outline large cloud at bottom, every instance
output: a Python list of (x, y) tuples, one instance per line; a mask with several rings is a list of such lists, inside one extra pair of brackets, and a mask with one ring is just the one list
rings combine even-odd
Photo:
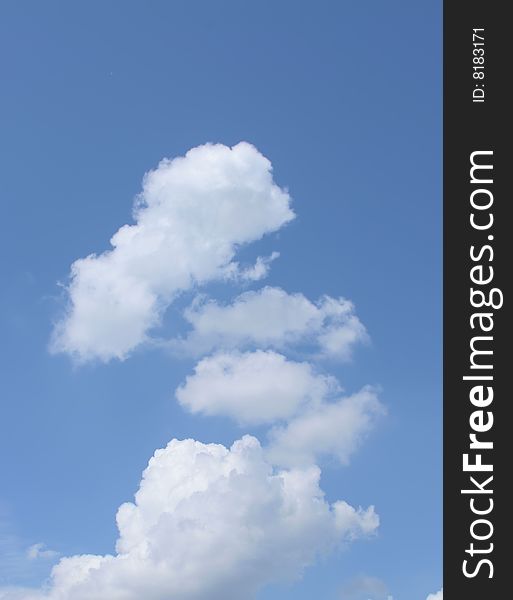
[(115, 555), (98, 556), (86, 555), (64, 558), (54, 567), (48, 588), (42, 591), (16, 590), (0, 590), (0, 597), (4, 600), (151, 600), (249, 600), (264, 584), (296, 577), (321, 554), (344, 542), (372, 534), (380, 522), (373, 508), (356, 509), (341, 500), (329, 505), (319, 487), (320, 470), (314, 467), (276, 472), (267, 461), (257, 439), (245, 435), (228, 449), (221, 445), (205, 444), (192, 440), (172, 440), (165, 448), (156, 451), (143, 475), (134, 503), (125, 503), (118, 510), (117, 519), (119, 534)]

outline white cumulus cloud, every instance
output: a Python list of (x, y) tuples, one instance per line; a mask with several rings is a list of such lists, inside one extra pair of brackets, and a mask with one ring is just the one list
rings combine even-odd
[(197, 302), (184, 312), (185, 319), (193, 326), (186, 338), (173, 340), (170, 345), (177, 350), (195, 355), (205, 354), (215, 349), (227, 349), (257, 346), (261, 348), (283, 349), (287, 346), (301, 343), (314, 345), (318, 354), (348, 361), (355, 344), (368, 339), (365, 328), (355, 313), (353, 303), (343, 298), (322, 297), (315, 304), (299, 293), (290, 294), (279, 288), (265, 286), (262, 290), (246, 292), (237, 297), (232, 304), (222, 305), (215, 301)]
[(338, 390), (338, 384), (334, 378), (316, 374), (308, 362), (299, 363), (288, 360), (282, 355), (272, 351), (218, 353), (204, 359), (197, 364), (193, 375), (187, 377), (185, 383), (176, 390), (177, 401), (192, 412), (208, 415), (223, 415), (233, 418), (241, 424), (261, 424), (289, 418), (305, 405), (316, 406), (329, 394)]
[(265, 276), (269, 263), (276, 255), (258, 259), (254, 267), (241, 271), (233, 259), (239, 246), (259, 239), (267, 233), (275, 231), (294, 218), (288, 193), (273, 182), (271, 163), (250, 144), (243, 142), (231, 148), (218, 144), (209, 144), (192, 149), (183, 157), (162, 161), (156, 169), (145, 174), (143, 188), (134, 208), (135, 224), (122, 226), (110, 240), (112, 249), (98, 255), (92, 254), (73, 263), (68, 288), (68, 306), (65, 316), (56, 324), (51, 344), (52, 351), (69, 353), (79, 361), (98, 359), (105, 361), (115, 358), (123, 359), (136, 347), (147, 339), (149, 330), (159, 324), (164, 311), (178, 293), (213, 280), (236, 277), (240, 270), (241, 278), (254, 279)]
[(432, 594), (429, 594), (429, 595), (426, 600), (443, 600), (443, 587), (441, 590), (436, 593)]
[(308, 408), (283, 426), (274, 427), (270, 433), (270, 445), (267, 451), (269, 459), (275, 464), (286, 465), (298, 465), (313, 464), (323, 457), (333, 456), (343, 464), (348, 464), (350, 458), (377, 420), (386, 411), (377, 396), (376, 391), (370, 387), (365, 387), (357, 393), (333, 402), (325, 402), (321, 405)]
[[(145, 470), (134, 501), (123, 504), (116, 515), (119, 534), (114, 554), (66, 556), (53, 567), (51, 577), (41, 589), (0, 588), (0, 600), (250, 600), (264, 585), (297, 577), (321, 555), (339, 545), (375, 533), (380, 521), (373, 508), (354, 507), (341, 500), (330, 504), (319, 487), (320, 471), (316, 461), (330, 455), (345, 464), (384, 410), (374, 389), (365, 388), (350, 397), (341, 397), (342, 391), (335, 378), (321, 374), (309, 362), (295, 362), (278, 353), (298, 344), (308, 357), (350, 360), (354, 346), (368, 337), (349, 300), (324, 296), (314, 303), (300, 293), (290, 294), (279, 288), (268, 287), (238, 296), (230, 305), (199, 299), (183, 313), (191, 332), (165, 343), (181, 354), (205, 356), (175, 393), (179, 403), (193, 413), (229, 416), (242, 425), (270, 425), (268, 445), (263, 449), (256, 438), (246, 435), (229, 448), (216, 444), (174, 440), (156, 452)], [(110, 250), (74, 261), (67, 290), (67, 310), (54, 329), (50, 349), (71, 355), (76, 361), (124, 359), (137, 347), (151, 339), (166, 310), (179, 294), (216, 280), (255, 281), (265, 277), (277, 253), (259, 258), (248, 268), (235, 260), (238, 248), (280, 228), (293, 219), (289, 194), (274, 183), (271, 163), (250, 144), (240, 143), (232, 148), (209, 144), (192, 149), (183, 157), (162, 161), (156, 169), (146, 174), (134, 211), (134, 224), (121, 227), (112, 237)], [(37, 543), (28, 550), (27, 558), (50, 558), (51, 551)]]
[(119, 533), (115, 555), (98, 556), (86, 555), (64, 558), (54, 567), (48, 589), (38, 591), (4, 589), (0, 594), (2, 600), (142, 600), (250, 600), (261, 586), (271, 582), (295, 578), (322, 553), (338, 544), (371, 534), (376, 530), (379, 520), (372, 507), (356, 509), (341, 501), (328, 505), (319, 487), (320, 469), (312, 467), (276, 472), (267, 461), (258, 441), (246, 435), (229, 449), (220, 445), (199, 443), (193, 440), (171, 441), (166, 448), (157, 450), (145, 471), (134, 502), (123, 504), (117, 514)]

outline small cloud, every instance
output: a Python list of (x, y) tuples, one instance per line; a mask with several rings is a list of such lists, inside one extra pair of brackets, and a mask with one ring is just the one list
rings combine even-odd
[(443, 600), (443, 587), (441, 590), (433, 594), (430, 594), (427, 598), (426, 600)]
[[(257, 291), (249, 291), (240, 295), (230, 304), (224, 305), (214, 301), (196, 302), (185, 311), (184, 318), (193, 327), (185, 338), (176, 338), (170, 341), (170, 346), (176, 353), (197, 356), (207, 354), (215, 350), (228, 350), (254, 348), (280, 350), (298, 345), (311, 346), (316, 358), (329, 358), (344, 361), (350, 361), (354, 347), (369, 340), (366, 329), (356, 315), (353, 303), (343, 298), (322, 297), (314, 303), (300, 293), (290, 294), (280, 288), (267, 286)], [(256, 265), (246, 273), (246, 279), (257, 279), (265, 275), (270, 260), (277, 258), (274, 253), (269, 259), (258, 259)], [(233, 265), (234, 273), (239, 273), (239, 265)]]
[(59, 556), (59, 552), (46, 548), (45, 543), (37, 543), (30, 546), (27, 550), (26, 555), (30, 560), (45, 559), (50, 559), (55, 558)]
[(375, 577), (365, 575), (361, 575), (345, 583), (341, 590), (340, 600), (393, 600), (392, 596), (389, 593), (387, 585), (381, 580)]
[(281, 253), (274, 251), (270, 256), (258, 256), (254, 264), (251, 266), (245, 268), (241, 268), (238, 262), (231, 262), (226, 269), (226, 278), (231, 280), (243, 282), (248, 281), (258, 281), (266, 277), (270, 269), (271, 263), (279, 257)]
[(270, 351), (258, 351), (245, 353), (232, 352), (215, 354), (202, 360), (196, 365), (194, 374), (187, 377), (185, 384), (179, 387), (176, 392), (177, 401), (192, 412), (208, 415), (225, 415), (233, 418), (241, 424), (261, 424), (289, 418), (305, 405), (318, 406), (324, 397), (339, 390), (339, 386), (334, 378), (317, 374), (309, 363), (299, 363), (287, 360), (283, 355)]

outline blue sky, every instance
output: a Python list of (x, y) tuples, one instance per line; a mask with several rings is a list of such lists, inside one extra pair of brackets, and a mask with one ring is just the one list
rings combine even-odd
[[(247, 431), (264, 439), (262, 427), (240, 427), (232, 419), (189, 414), (173, 398), (173, 391), (192, 373), (196, 360), (153, 348), (136, 350), (127, 360), (77, 365), (67, 356), (48, 353), (53, 324), (62, 317), (69, 267), (76, 259), (108, 250), (111, 235), (130, 218), (133, 199), (141, 190), (141, 177), (164, 157), (172, 158), (208, 141), (232, 146), (245, 139), (273, 163), (275, 184), (289, 190), (296, 219), (243, 249), (237, 259), (242, 262), (280, 251), (265, 280), (243, 284), (213, 282), (200, 290), (221, 302), (230, 302), (242, 292), (270, 285), (316, 300), (324, 294), (351, 299), (372, 341), (356, 346), (350, 363), (325, 360), (320, 367), (352, 394), (367, 384), (381, 386), (380, 398), (387, 411), (346, 467), (325, 459), (320, 485), (331, 503), (340, 498), (355, 506), (375, 505), (381, 521), (377, 537), (359, 541), (316, 562), (297, 582), (267, 586), (257, 595), (260, 600), (316, 597), (336, 600), (347, 582), (363, 575), (381, 580), (394, 600), (422, 598), (441, 587), (441, 8), (432, 2), (165, 2), (83, 3), (7, 1), (0, 8), (1, 67), (4, 84), (0, 102), (4, 227), (0, 238), (4, 289), (1, 300), (2, 378), (0, 544), (0, 585), (37, 586), (48, 575), (53, 557), (26, 558), (26, 549), (39, 542), (62, 556), (112, 553), (117, 535), (114, 516), (120, 504), (132, 500), (149, 457), (172, 438), (190, 438), (229, 445)], [(176, 332), (175, 318), (195, 294), (183, 294), (166, 314), (159, 336), (168, 338)]]

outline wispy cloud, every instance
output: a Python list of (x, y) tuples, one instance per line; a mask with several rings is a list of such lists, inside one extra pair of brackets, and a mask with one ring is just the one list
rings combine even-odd
[(47, 574), (49, 566), (60, 556), (57, 552), (47, 549), (44, 543), (31, 544), (27, 549), (27, 543), (15, 530), (9, 520), (9, 514), (0, 516), (0, 600), (2, 596), (2, 586), (12, 583), (42, 580)]
[(371, 576), (365, 575), (361, 575), (354, 578), (342, 586), (339, 597), (340, 600), (393, 600), (393, 599), (389, 592), (387, 585), (381, 579)]
[(28, 548), (26, 553), (27, 557), (31, 560), (42, 559), (50, 559), (55, 558), (59, 556), (58, 552), (47, 548), (44, 543), (37, 543), (32, 545)]

